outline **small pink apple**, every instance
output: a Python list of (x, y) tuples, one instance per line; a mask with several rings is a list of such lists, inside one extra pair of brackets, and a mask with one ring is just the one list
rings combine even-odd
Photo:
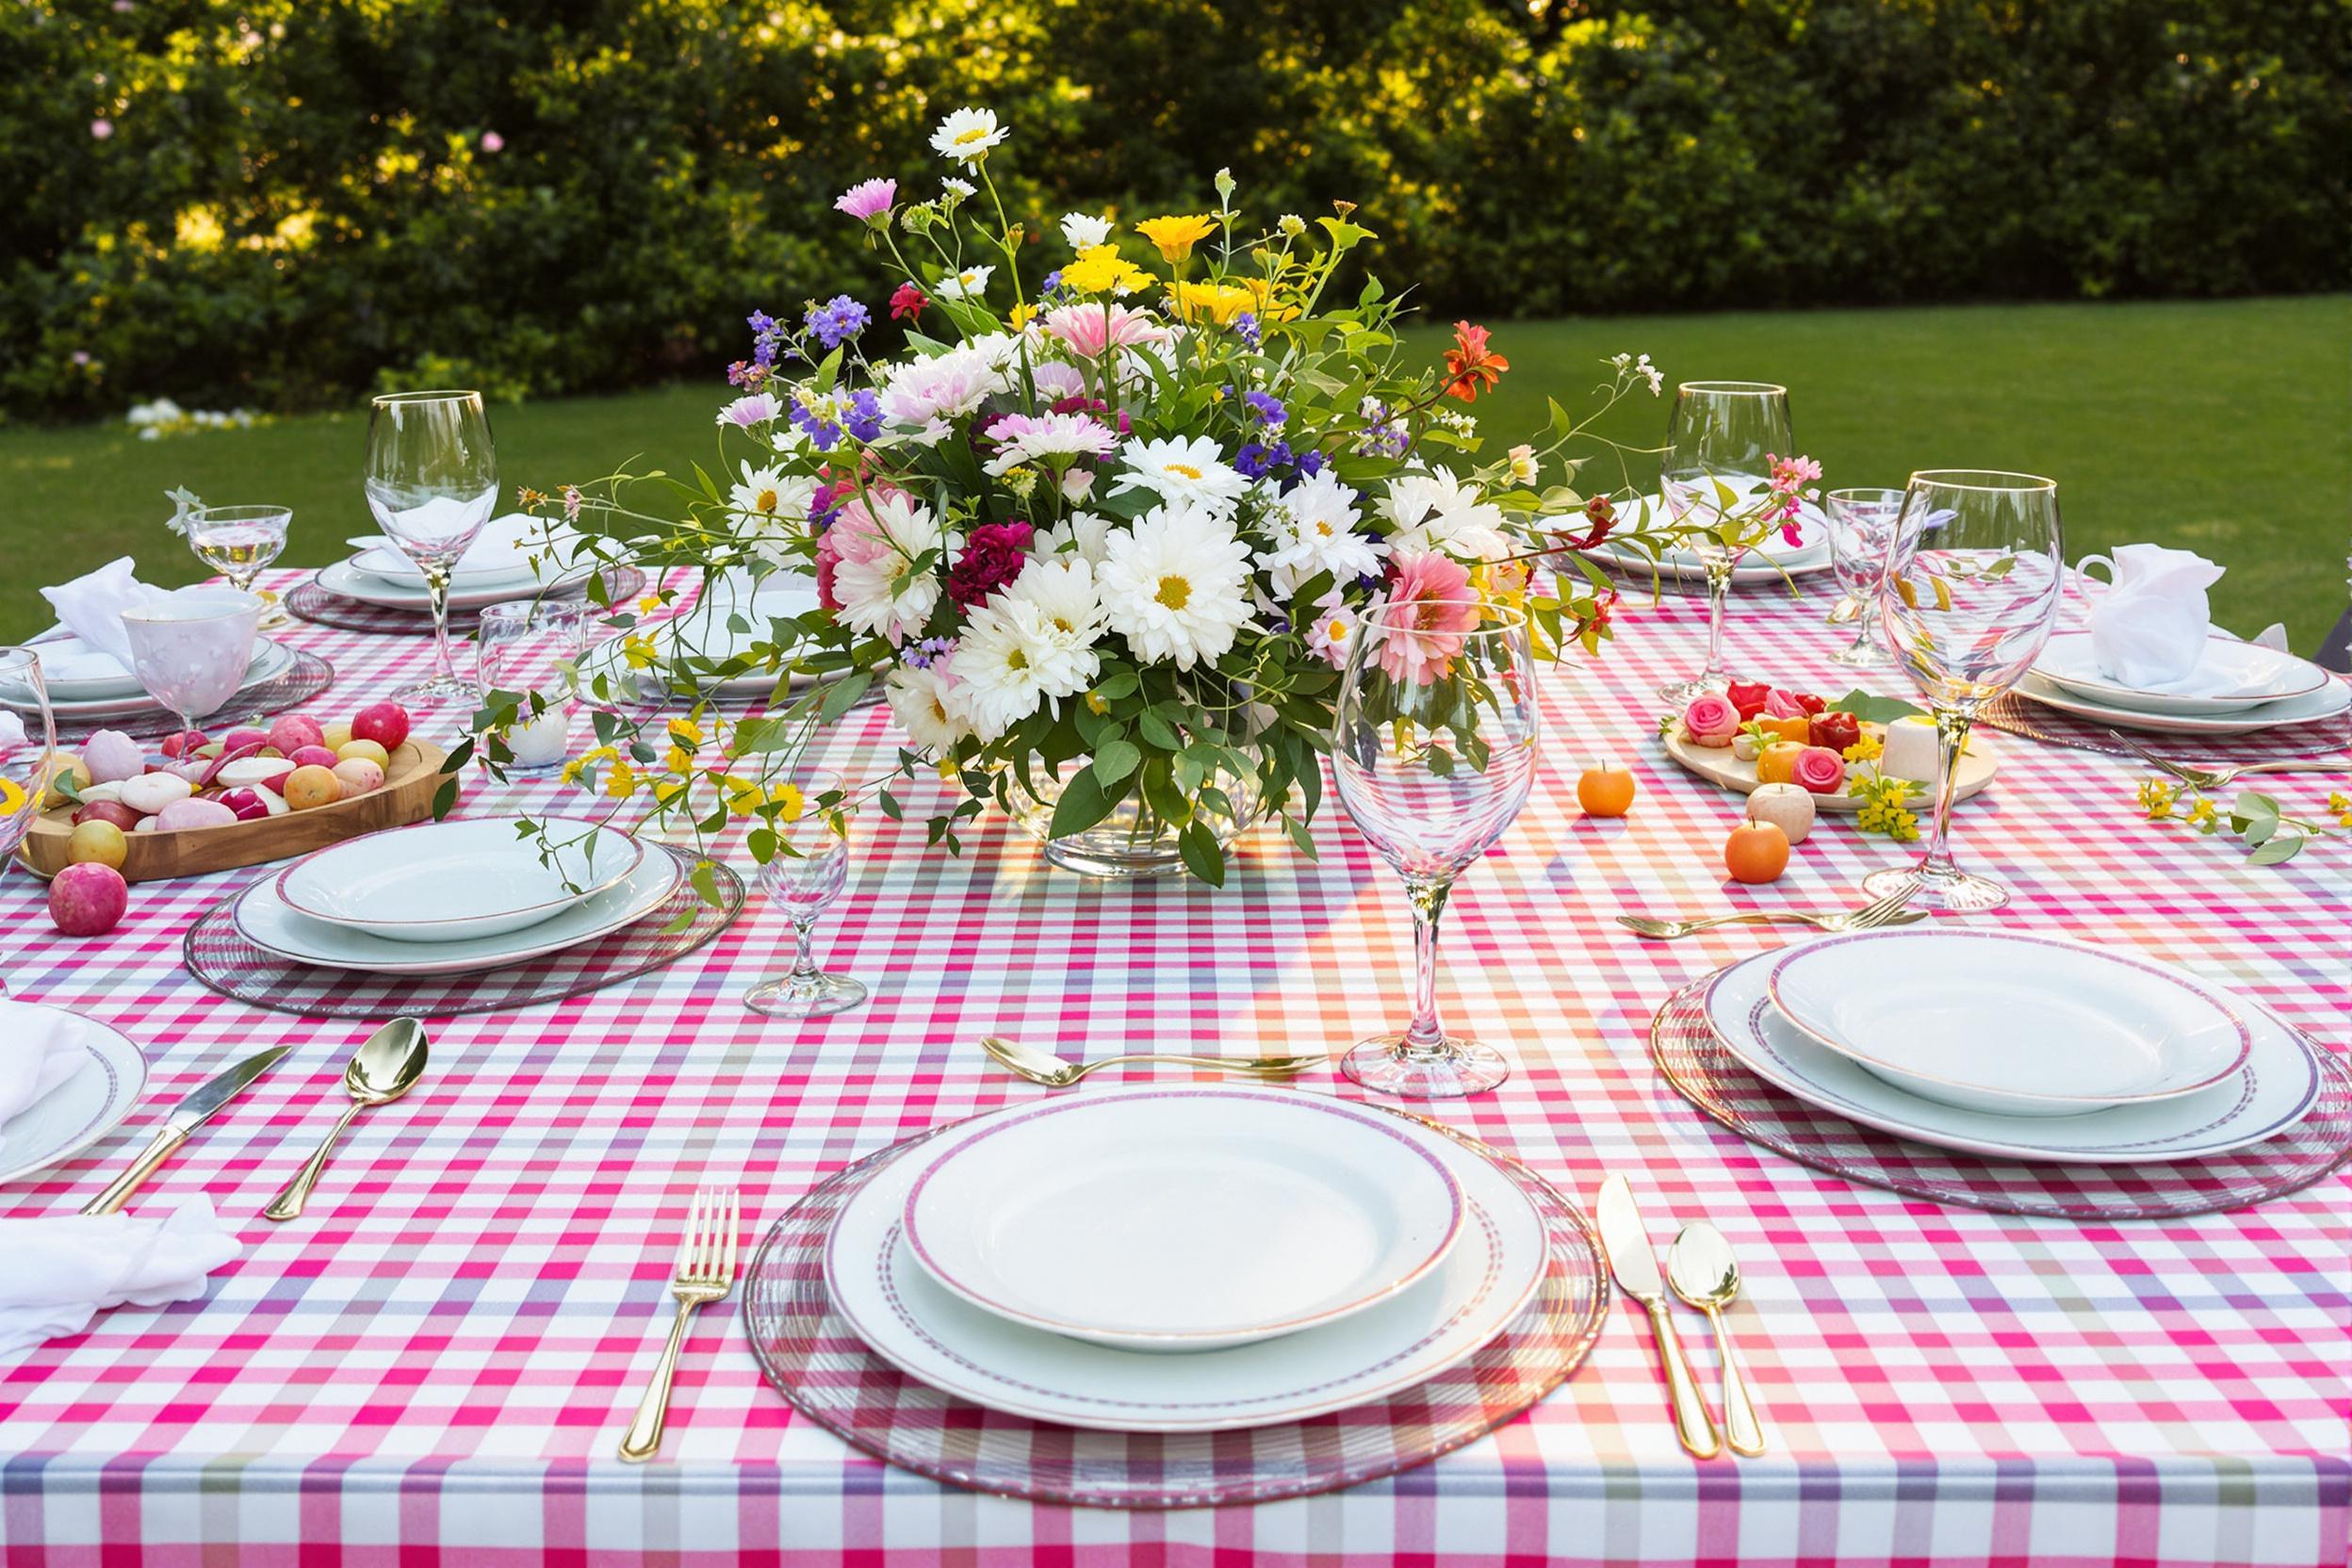
[(313, 743), (300, 746), (288, 752), (286, 757), (297, 767), (315, 766), (331, 770), (338, 760), (335, 753), (320, 745)]
[(290, 759), (302, 747), (322, 745), (323, 733), (318, 722), (305, 716), (294, 714), (280, 715), (271, 726), (267, 738), (270, 744)]
[(361, 710), (351, 720), (351, 732), (354, 739), (371, 740), (382, 745), (387, 753), (398, 749), (406, 740), (411, 730), (411, 715), (397, 702), (384, 701)]
[(47, 902), (49, 915), (57, 931), (69, 936), (83, 937), (102, 935), (115, 927), (127, 910), (127, 885), (120, 871), (97, 861), (84, 861), (67, 865), (50, 882)]

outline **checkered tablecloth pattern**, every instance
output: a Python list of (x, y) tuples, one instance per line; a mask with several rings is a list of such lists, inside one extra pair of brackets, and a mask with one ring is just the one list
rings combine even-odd
[[(231, 1059), (280, 1041), (296, 1050), (165, 1168), (137, 1206), (208, 1195), (247, 1245), (201, 1303), (115, 1312), (0, 1372), (0, 1553), (9, 1564), (217, 1563), (514, 1565), (657, 1556), (665, 1563), (1441, 1562), (2341, 1564), (2352, 1528), (2352, 1295), (2342, 1179), (2248, 1212), (2174, 1222), (2090, 1225), (1963, 1212), (1854, 1186), (1749, 1146), (1697, 1115), (1653, 1075), (1642, 1043), (1652, 1012), (1675, 986), (1783, 936), (1739, 928), (1673, 944), (1639, 942), (1609, 921), (1615, 912), (1851, 902), (1859, 875), (1900, 851), (1829, 823), (1774, 888), (1727, 890), (1717, 854), (1737, 801), (1678, 772), (1655, 743), (1653, 687), (1696, 665), (1705, 630), (1693, 600), (1627, 603), (1612, 647), (1549, 678), (1545, 764), (1527, 812), (1460, 889), (1446, 919), (1444, 1007), (1516, 1064), (1498, 1093), (1436, 1109), (1587, 1200), (1606, 1170), (1628, 1171), (1659, 1243), (1701, 1215), (1726, 1232), (1748, 1273), (1734, 1322), (1774, 1438), (1770, 1458), (1694, 1463), (1675, 1447), (1642, 1320), (1623, 1300), (1589, 1364), (1528, 1416), (1419, 1471), (1325, 1496), (1251, 1508), (1139, 1515), (1037, 1506), (950, 1491), (861, 1457), (794, 1413), (760, 1381), (731, 1303), (705, 1314), (687, 1348), (662, 1460), (630, 1468), (612, 1454), (667, 1326), (674, 1236), (697, 1182), (733, 1180), (763, 1224), (828, 1170), (938, 1121), (1040, 1094), (986, 1065), (973, 1040), (991, 1030), (1074, 1053), (1149, 1045), (1334, 1050), (1405, 1016), (1411, 923), (1396, 884), (1335, 809), (1316, 825), (1319, 862), (1258, 834), (1221, 893), (1175, 882), (1106, 887), (1054, 871), (1003, 820), (988, 819), (958, 858), (924, 849), (921, 813), (857, 825), (852, 886), (823, 924), (824, 958), (874, 988), (864, 1009), (798, 1027), (744, 1011), (741, 989), (789, 956), (788, 925), (757, 907), (707, 948), (662, 972), (556, 1005), (437, 1021), (425, 1088), (353, 1127), (303, 1221), (273, 1226), (258, 1212), (335, 1114), (340, 1062), (368, 1026), (266, 1014), (200, 989), (177, 967), (188, 923), (253, 872), (138, 888), (117, 932), (82, 942), (51, 932), (29, 878), (0, 880), (0, 969), (14, 994), (87, 1010), (138, 1037), (154, 1064), (148, 1103), (89, 1154), (0, 1193), (0, 1214), (68, 1213), (96, 1192), (172, 1100)], [(2139, 820), (2129, 768), (2112, 759), (2010, 742), (1995, 789), (1962, 809), (1960, 852), (2019, 893), (1995, 923), (2131, 948), (2243, 988), (2337, 1050), (2346, 1049), (2352, 864), (2340, 844), (2256, 869), (2232, 846)], [(1820, 601), (1740, 589), (1729, 647), (1735, 665), (1788, 683), (1842, 692)], [(340, 717), (423, 667), (425, 643), (296, 626), (279, 635), (331, 656), (339, 679), (309, 710)], [(1576, 772), (1602, 757), (1631, 761), (1642, 792), (1630, 819), (1587, 820), (1573, 806)], [(863, 710), (833, 740), (839, 761), (884, 766), (892, 753), (887, 711)], [(469, 792), (471, 814), (550, 799), (542, 786)], [(1683, 1331), (1715, 1392), (1698, 1317)], [(2315, 800), (2328, 779), (2274, 781)]]

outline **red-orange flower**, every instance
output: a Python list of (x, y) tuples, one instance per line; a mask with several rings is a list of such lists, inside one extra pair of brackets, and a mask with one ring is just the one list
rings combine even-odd
[(1465, 321), (1456, 322), (1456, 346), (1444, 353), (1449, 378), (1445, 393), (1466, 401), (1474, 401), (1480, 391), (1492, 389), (1510, 367), (1508, 359), (1489, 350), (1489, 330)]

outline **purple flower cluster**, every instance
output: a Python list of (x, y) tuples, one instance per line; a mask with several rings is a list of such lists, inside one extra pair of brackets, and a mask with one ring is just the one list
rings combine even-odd
[(807, 401), (795, 401), (791, 413), (792, 423), (803, 431), (819, 452), (831, 452), (844, 432), (858, 442), (871, 442), (879, 435), (883, 420), (876, 395), (870, 389), (861, 389), (849, 400), (844, 417), (838, 421), (828, 412), (822, 412)]
[(763, 311), (755, 310), (746, 320), (754, 335), (753, 364), (764, 370), (773, 367), (782, 347), (786, 330), (782, 323)]
[(935, 637), (924, 639), (911, 647), (903, 649), (900, 656), (906, 663), (915, 668), (930, 669), (938, 659), (952, 652), (955, 646), (953, 639)]
[(832, 350), (862, 332), (869, 323), (869, 314), (864, 306), (848, 295), (839, 295), (822, 305), (810, 304), (805, 316), (806, 328), (828, 350)]
[(1255, 313), (1244, 311), (1236, 315), (1231, 323), (1232, 330), (1253, 351), (1260, 350), (1263, 345), (1261, 326)]
[(1320, 472), (1328, 464), (1323, 452), (1312, 449), (1297, 452), (1285, 442), (1277, 440), (1271, 443), (1248, 442), (1237, 451), (1233, 466), (1243, 476), (1252, 479), (1273, 477), (1281, 480), (1281, 488), (1286, 491), (1299, 480)]
[(1244, 401), (1258, 419), (1269, 427), (1281, 427), (1287, 419), (1287, 412), (1283, 404), (1269, 393), (1258, 390), (1251, 390), (1244, 395)]

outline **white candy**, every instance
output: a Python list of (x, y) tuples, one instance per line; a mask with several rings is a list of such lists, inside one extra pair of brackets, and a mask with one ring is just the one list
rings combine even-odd
[(238, 820), (232, 809), (216, 800), (191, 798), (172, 802), (155, 819), (160, 830), (174, 831), (220, 825), (233, 825)]
[(281, 794), (272, 789), (264, 785), (253, 787), (254, 792), (265, 806), (269, 816), (273, 817), (289, 814), (291, 808)]
[(79, 797), (84, 803), (113, 802), (120, 800), (120, 781), (109, 781), (91, 785), (78, 791)]
[(1774, 782), (1758, 785), (1747, 797), (1746, 817), (1749, 822), (1768, 822), (1779, 826), (1791, 845), (1802, 843), (1808, 836), (1816, 820), (1817, 806), (1811, 793), (1796, 784)]
[(1904, 715), (1890, 722), (1886, 728), (1880, 766), (1884, 776), (1931, 784), (1936, 780), (1938, 763), (1938, 742), (1933, 720), (1923, 715)]
[(109, 729), (102, 729), (91, 735), (82, 748), (82, 759), (95, 782), (120, 781), (137, 776), (146, 768), (146, 759), (143, 747), (125, 733)]
[(148, 816), (153, 816), (173, 802), (192, 796), (193, 787), (187, 778), (170, 773), (155, 773), (142, 775), (121, 782), (118, 798), (122, 804)]
[(216, 776), (216, 782), (226, 787), (259, 787), (268, 785), (294, 770), (295, 764), (289, 760), (283, 758), (254, 758), (233, 760), (222, 765)]
[(142, 817), (134, 825), (133, 832), (152, 832), (156, 830), (158, 825), (158, 820), (156, 816), (150, 815)]

